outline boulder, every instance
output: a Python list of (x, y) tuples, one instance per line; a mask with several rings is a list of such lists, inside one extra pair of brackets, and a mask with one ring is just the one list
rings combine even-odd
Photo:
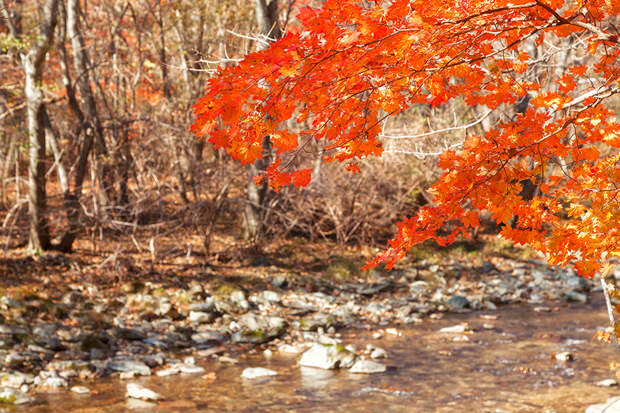
[(277, 375), (276, 371), (265, 368), (258, 367), (256, 368), (247, 368), (242, 371), (241, 377), (247, 379), (253, 379), (257, 378), (273, 376)]
[(24, 393), (18, 390), (12, 388), (4, 387), (0, 387), (0, 404), (13, 404), (15, 405), (28, 403), (32, 401), (32, 399)]
[(340, 345), (328, 345), (316, 344), (303, 353), (298, 363), (300, 366), (317, 368), (329, 370), (332, 369), (351, 367), (355, 361), (356, 355), (350, 352)]
[(162, 399), (162, 396), (155, 392), (139, 384), (131, 382), (127, 384), (126, 389), (126, 395), (128, 398), (132, 398), (149, 401), (160, 400)]
[(374, 361), (368, 360), (357, 360), (350, 369), (350, 372), (353, 373), (366, 374), (381, 373), (386, 371), (386, 366), (380, 363)]

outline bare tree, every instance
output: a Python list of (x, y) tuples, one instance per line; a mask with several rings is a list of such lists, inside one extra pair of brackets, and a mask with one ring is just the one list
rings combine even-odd
[[(39, 33), (28, 51), (21, 52), (20, 56), (25, 76), (24, 94), (26, 99), (29, 151), (29, 189), (28, 206), (30, 226), (30, 236), (29, 249), (34, 252), (47, 249), (51, 246), (46, 210), (47, 205), (45, 152), (46, 148), (45, 124), (45, 110), (42, 83), (46, 57), (53, 42), (54, 34), (57, 22), (58, 6), (58, 0), (46, 0), (42, 6), (42, 20), (39, 26)], [(2, 7), (3, 13), (12, 36), (19, 40), (22, 36), (8, 8), (5, 0), (2, 0)]]

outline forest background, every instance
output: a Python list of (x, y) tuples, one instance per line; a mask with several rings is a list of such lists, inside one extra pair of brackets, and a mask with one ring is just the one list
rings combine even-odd
[[(469, 106), (456, 99), (443, 104), (419, 104), (382, 124), (383, 157), (361, 161), (359, 174), (343, 173), (341, 165), (321, 162), (321, 147), (307, 147), (303, 162), (312, 168), (313, 180), (304, 190), (286, 187), (276, 193), (264, 186), (258, 188), (251, 178), (260, 172), (261, 164), (246, 168), (192, 135), (190, 128), (195, 119), (192, 108), (219, 67), (234, 65), (248, 52), (263, 48), (296, 24), (297, 11), (305, 5), (318, 6), (320, 2), (296, 1), (168, 1), (160, 0), (108, 1), (50, 0), (40, 1), (2, 0), (0, 27), (0, 203), (2, 264), (7, 274), (21, 271), (24, 256), (51, 256), (45, 251), (76, 252), (98, 273), (113, 273), (116, 280), (154, 270), (154, 265), (188, 270), (233, 262), (258, 263), (270, 254), (303, 260), (304, 250), (296, 248), (301, 238), (324, 252), (319, 260), (328, 265), (335, 243), (359, 265), (395, 234), (395, 223), (415, 214), (419, 207), (433, 203), (426, 190), (442, 172), (435, 161), (442, 151), (459, 147), (467, 133), (483, 132), (523, 111), (527, 100), (495, 107)], [(597, 58), (571, 37), (530, 45), (537, 64), (529, 64), (527, 76), (547, 91), (562, 87), (552, 82), (577, 61), (586, 65)], [(480, 248), (483, 237), (477, 230), (467, 248)], [(495, 223), (488, 221), (480, 232), (496, 232)], [(524, 196), (532, 196), (537, 187), (526, 185)], [(307, 125), (291, 124), (289, 129), (307, 129)], [(426, 244), (411, 258), (426, 254)]]

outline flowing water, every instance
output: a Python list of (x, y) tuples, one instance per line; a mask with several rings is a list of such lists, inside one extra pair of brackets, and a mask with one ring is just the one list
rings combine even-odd
[[(248, 355), (235, 365), (212, 362), (201, 363), (207, 370), (217, 373), (217, 379), (208, 382), (202, 374), (144, 378), (137, 381), (165, 396), (167, 400), (155, 405), (126, 400), (124, 396), (124, 383), (116, 379), (104, 379), (96, 383), (84, 383), (97, 393), (85, 396), (66, 392), (39, 394), (35, 406), (5, 409), (11, 412), (114, 412), (131, 411), (162, 412), (220, 411), (249, 412), (560, 412), (583, 412), (586, 406), (620, 394), (620, 389), (597, 387), (595, 382), (616, 376), (610, 365), (620, 361), (620, 353), (614, 346), (598, 342), (593, 337), (597, 329), (607, 324), (602, 299), (589, 304), (551, 303), (552, 312), (542, 313), (527, 305), (504, 307), (497, 311), (449, 315), (440, 320), (426, 320), (420, 325), (399, 329), (401, 336), (386, 334), (380, 339), (372, 339), (372, 331), (354, 331), (343, 334), (343, 341), (362, 348), (369, 343), (385, 348), (390, 356), (385, 362), (390, 367), (386, 373), (373, 375), (358, 375), (343, 371), (326, 371), (296, 366), (294, 356), (281, 357), (276, 354), (268, 361), (261, 355)], [(278, 371), (278, 376), (252, 380), (239, 378), (245, 367), (266, 367)], [(466, 322), (473, 333), (459, 334), (440, 333), (438, 329)], [(555, 353), (569, 351), (574, 357), (573, 361), (562, 362), (555, 359)]]

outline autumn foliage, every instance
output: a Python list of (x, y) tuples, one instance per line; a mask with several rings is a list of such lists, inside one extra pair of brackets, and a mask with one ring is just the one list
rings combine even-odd
[[(527, 95), (532, 98), (525, 109), (499, 121), (485, 134), (469, 134), (458, 151), (445, 151), (438, 160), (445, 173), (431, 189), (434, 203), (420, 210), (417, 215), (398, 224), (398, 232), (386, 251), (370, 265), (385, 261), (390, 267), (415, 244), (431, 239), (442, 245), (480, 225), (478, 211), (487, 210), (502, 227), (501, 235), (521, 244), (528, 244), (548, 257), (550, 264), (564, 265), (572, 262), (584, 277), (607, 270), (609, 257), (620, 257), (620, 126), (609, 104), (620, 91), (620, 45), (615, 23), (620, 10), (620, 2), (613, 0), (484, 0), (395, 0), (387, 2), (364, 2), (348, 0), (327, 0), (320, 9), (305, 7), (298, 13), (299, 29), (293, 30), (266, 50), (249, 54), (239, 65), (219, 69), (218, 76), (208, 81), (206, 93), (195, 106), (196, 120), (192, 130), (246, 165), (263, 157), (262, 138), (269, 135), (277, 154), (264, 177), (274, 189), (286, 185), (305, 186), (311, 181), (310, 169), (297, 169), (297, 160), (315, 140), (324, 147), (324, 162), (340, 160), (350, 172), (359, 171), (356, 159), (383, 154), (379, 136), (383, 121), (415, 105), (441, 105), (455, 98), (470, 106), (483, 105), (497, 111)], [(545, 71), (545, 85), (527, 72), (537, 61), (531, 51), (544, 42), (556, 43), (569, 38), (581, 58), (571, 60), (564, 68)], [(532, 200), (520, 196), (527, 179), (539, 186)], [(290, 130), (291, 118), (307, 130)]]

